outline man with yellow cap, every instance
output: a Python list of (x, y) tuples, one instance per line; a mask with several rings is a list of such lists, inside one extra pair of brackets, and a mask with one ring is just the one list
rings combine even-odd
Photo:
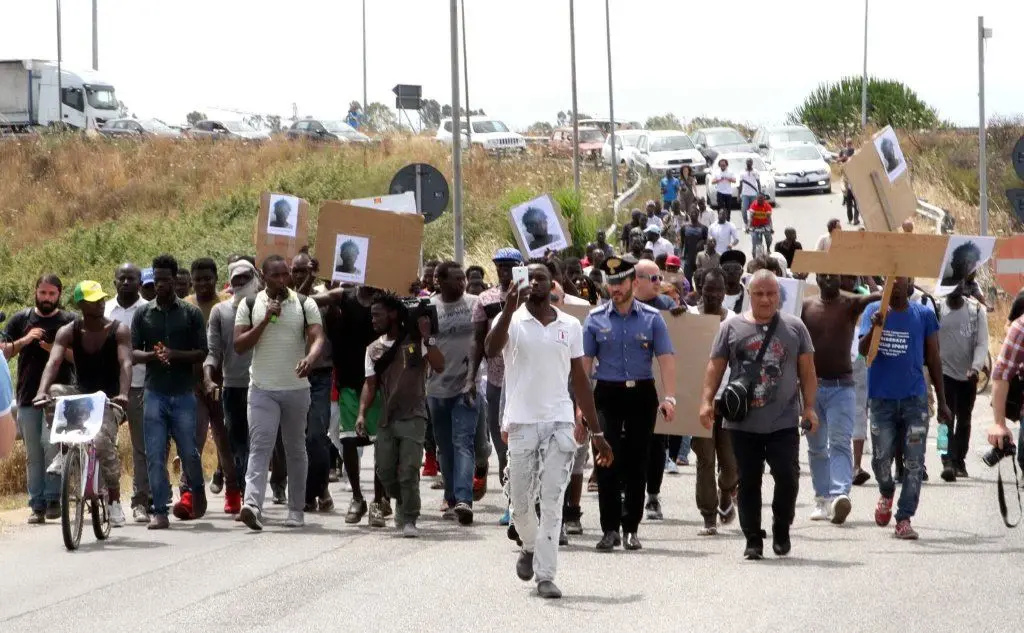
[[(132, 374), (132, 350), (129, 326), (104, 317), (106, 294), (99, 283), (94, 281), (82, 281), (74, 288), (73, 299), (82, 316), (58, 331), (33, 404), (38, 407), (44, 406), (53, 397), (102, 392), (114, 403), (122, 407), (119, 412), (107, 407), (104, 413), (103, 422), (95, 441), (102, 477), (108, 492), (108, 513), (112, 527), (121, 527), (126, 523), (120, 500), (120, 483), (121, 466), (115, 443), (119, 425), (125, 418), (123, 411), (127, 406)], [(76, 385), (53, 384), (63, 362), (72, 361), (75, 367)]]

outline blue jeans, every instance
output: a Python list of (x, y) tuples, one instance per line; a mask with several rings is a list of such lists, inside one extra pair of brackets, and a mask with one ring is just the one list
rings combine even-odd
[(314, 502), (325, 493), (328, 483), (330, 453), (327, 432), (330, 416), (330, 400), (332, 381), (332, 370), (327, 368), (314, 371), (309, 375), (310, 389), (310, 406), (307, 416), (305, 442), (308, 459), (308, 466), (305, 493), (307, 503)]
[(45, 471), (56, 455), (59, 447), (49, 443), (49, 430), (45, 425), (43, 408), (29, 407), (19, 407), (17, 421), (26, 447), (27, 459), (26, 477), (30, 508), (35, 512), (43, 512), (48, 502), (58, 502), (60, 498), (60, 476)]
[(897, 442), (902, 436), (905, 474), (895, 516), (897, 521), (911, 518), (915, 514), (919, 501), (929, 419), (927, 397), (923, 395), (896, 400), (869, 399), (869, 407), (873, 454), (872, 465), (881, 495), (891, 500), (895, 494), (895, 483), (891, 471)]
[(232, 456), (235, 465), (240, 491), (244, 493), (249, 451), (248, 408), (248, 387), (224, 387), (222, 391), (222, 403)]
[(817, 392), (816, 409), (820, 424), (816, 432), (807, 434), (808, 448), (808, 458), (814, 492), (816, 497), (830, 498), (849, 494), (853, 477), (852, 442), (856, 403), (856, 388), (852, 385), (837, 385), (832, 381), (826, 381), (833, 384), (819, 385)]
[(756, 199), (756, 195), (741, 195), (741, 211), (745, 226), (749, 226), (748, 209)]
[(472, 488), (475, 463), (475, 438), (477, 426), (477, 409), (467, 405), (462, 394), (446, 398), (428, 397), (427, 401), (434, 429), (440, 463), (445, 486), (444, 498), (450, 507), (463, 502), (471, 506), (473, 502), (473, 493)]
[(144, 432), (147, 466), (151, 490), (154, 498), (154, 514), (167, 515), (170, 501), (168, 476), (166, 466), (168, 438), (173, 438), (181, 461), (184, 478), (188, 485), (182, 487), (183, 492), (192, 492), (196, 495), (205, 497), (204, 476), (196, 439), (197, 401), (194, 391), (178, 394), (164, 394), (146, 389), (144, 403)]

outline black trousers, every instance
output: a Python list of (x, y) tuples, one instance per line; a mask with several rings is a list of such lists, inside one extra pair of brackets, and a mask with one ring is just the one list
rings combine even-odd
[[(621, 527), (625, 533), (636, 532), (643, 514), (651, 441), (658, 408), (658, 395), (653, 380), (640, 381), (630, 388), (600, 381), (596, 385), (594, 395), (602, 430), (613, 451), (614, 461), (610, 467), (595, 466), (599, 490), (600, 521), (603, 532), (616, 531)], [(625, 513), (623, 509), (621, 492), (625, 493)], [(658, 466), (663, 467), (664, 456)]]
[(668, 436), (655, 434), (651, 438), (647, 470), (647, 483), (646, 485), (648, 494), (656, 495), (660, 494), (660, 489), (664, 478), (666, 455), (666, 447), (668, 440)]
[(800, 442), (797, 426), (765, 434), (731, 430), (732, 444), (736, 458), (739, 478), (737, 502), (741, 529), (746, 537), (761, 537), (762, 481), (765, 462), (769, 465), (775, 486), (772, 508), (774, 518), (772, 524), (791, 525), (795, 515), (795, 507), (799, 486), (799, 450)]
[(963, 465), (968, 451), (971, 429), (972, 413), (976, 398), (976, 388), (975, 383), (968, 381), (962, 381), (943, 375), (946, 403), (953, 416), (953, 421), (949, 429), (950, 435), (948, 454), (955, 465)]

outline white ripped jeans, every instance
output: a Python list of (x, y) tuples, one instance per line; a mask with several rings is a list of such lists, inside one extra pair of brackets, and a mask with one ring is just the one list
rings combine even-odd
[[(531, 424), (512, 424), (508, 426), (509, 478), (513, 522), (523, 543), (523, 551), (534, 553), (535, 581), (554, 580), (557, 564), (557, 553), (562, 514), (563, 497), (568, 483), (577, 447), (573, 434), (574, 422), (568, 421)], [(534, 508), (535, 500), (540, 502), (539, 527)]]

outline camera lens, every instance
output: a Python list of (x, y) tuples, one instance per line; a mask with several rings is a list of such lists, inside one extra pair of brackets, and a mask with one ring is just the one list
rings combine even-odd
[(996, 466), (1001, 461), (1005, 454), (1003, 450), (998, 447), (994, 447), (981, 456), (984, 463), (990, 468)]

